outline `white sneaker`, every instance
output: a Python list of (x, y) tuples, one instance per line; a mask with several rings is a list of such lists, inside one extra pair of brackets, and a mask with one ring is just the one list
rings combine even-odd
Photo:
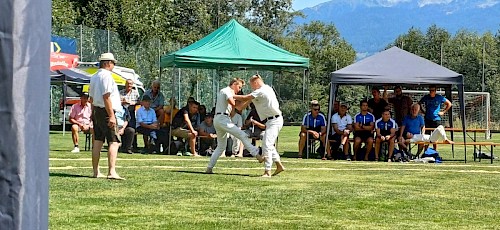
[(179, 156), (182, 156), (182, 152), (179, 152), (175, 155)]
[(70, 152), (73, 153), (79, 153), (80, 152), (79, 147), (74, 147), (74, 149)]

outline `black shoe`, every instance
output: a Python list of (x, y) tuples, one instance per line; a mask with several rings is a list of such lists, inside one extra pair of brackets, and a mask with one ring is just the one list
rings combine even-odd
[(128, 154), (133, 154), (134, 152), (130, 149), (125, 152)]

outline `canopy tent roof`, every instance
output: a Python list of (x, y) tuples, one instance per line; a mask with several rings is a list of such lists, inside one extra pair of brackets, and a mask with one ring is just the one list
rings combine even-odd
[(77, 68), (70, 68), (66, 69), (60, 69), (56, 71), (51, 71), (51, 83), (64, 83), (83, 84), (89, 84), (90, 82), (91, 75), (88, 73)]
[(235, 70), (244, 69), (277, 70), (288, 69), (307, 69), (309, 66), (309, 59), (287, 51), (262, 39), (238, 23), (234, 18), (215, 31), (198, 41), (180, 50), (161, 57), (161, 67), (195, 68)]
[(331, 79), (332, 83), (345, 84), (373, 83), (382, 84), (429, 84), (440, 84), (447, 85), (454, 84), (459, 85), (463, 84), (463, 77), (462, 75), (430, 61), (426, 59), (396, 47), (393, 47), (341, 69), (331, 73)]

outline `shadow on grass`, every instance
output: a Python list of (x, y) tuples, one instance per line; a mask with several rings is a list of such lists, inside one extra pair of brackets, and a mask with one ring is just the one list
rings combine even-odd
[[(260, 175), (241, 174), (231, 173), (218, 173), (214, 172), (213, 175), (221, 175), (236, 176), (253, 177), (260, 177)], [(201, 174), (208, 175), (203, 172), (193, 171), (189, 171), (180, 170), (176, 171), (172, 171), (175, 172), (181, 173), (196, 174)]]
[(83, 178), (92, 178), (91, 176), (87, 176), (74, 174), (62, 173), (49, 173), (49, 176), (52, 177), (66, 177)]

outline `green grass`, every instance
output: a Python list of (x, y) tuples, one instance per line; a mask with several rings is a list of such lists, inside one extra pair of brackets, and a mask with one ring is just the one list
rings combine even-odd
[[(213, 175), (202, 174), (209, 159), (158, 155), (120, 154), (118, 162), (120, 176), (126, 177), (127, 181), (116, 181), (88, 178), (91, 174), (90, 152), (70, 154), (72, 147), (69, 133), (63, 137), (59, 131), (50, 134), (50, 229), (411, 229), (498, 229), (500, 198), (498, 191), (500, 184), (500, 167), (498, 160), (491, 166), (488, 161), (463, 163), (458, 161), (446, 161), (441, 164), (404, 164), (398, 163), (327, 161), (311, 159), (282, 158), (287, 170), (278, 176), (268, 179), (258, 177), (263, 172), (262, 165), (251, 159), (220, 158)], [(279, 152), (289, 155), (297, 155), (298, 127), (285, 127), (280, 134), (278, 145)], [(449, 148), (443, 146), (440, 151), (447, 158), (453, 159)], [(455, 159), (463, 159), (463, 148), (460, 154), (457, 149)], [(100, 166), (106, 166), (105, 152)]]

